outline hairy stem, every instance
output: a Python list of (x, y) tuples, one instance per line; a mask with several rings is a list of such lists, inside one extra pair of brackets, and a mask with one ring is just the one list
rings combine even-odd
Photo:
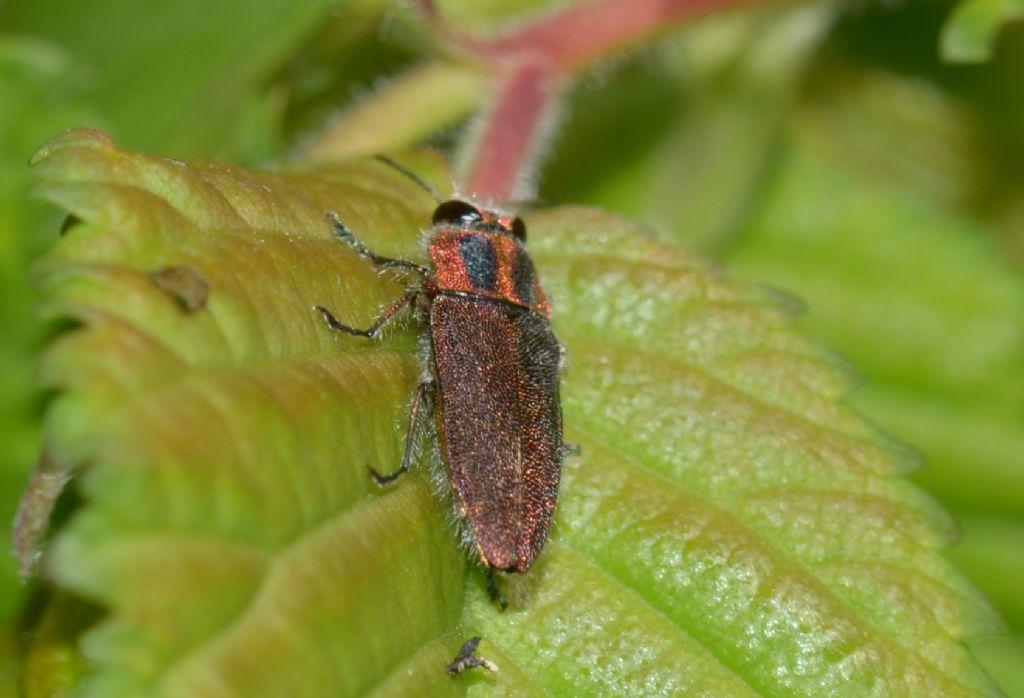
[(703, 15), (728, 9), (754, 0), (600, 0), (554, 12), (497, 37), (483, 38), (463, 36), (443, 25), (432, 0), (415, 0), (416, 4), (443, 36), (489, 66), (492, 73), (501, 78), (491, 108), (484, 114), (465, 179), (467, 192), (485, 201), (498, 202), (531, 195), (545, 130), (545, 120), (550, 114), (559, 89), (573, 76), (598, 59), (646, 42), (679, 24)]
[(541, 18), (494, 39), (468, 39), (464, 43), (473, 53), (489, 62), (501, 62), (523, 56), (548, 65), (551, 71), (560, 74), (574, 74), (585, 68), (591, 62), (628, 48), (642, 44), (686, 21), (742, 4), (746, 4), (751, 0), (599, 0), (592, 3), (574, 6)]
[(483, 115), (483, 121), (467, 172), (466, 191), (481, 200), (497, 203), (530, 197), (534, 193), (530, 176), (535, 169), (546, 124), (545, 117), (550, 115), (557, 90), (553, 78), (545, 68), (534, 63), (524, 62), (507, 71), (490, 110)]

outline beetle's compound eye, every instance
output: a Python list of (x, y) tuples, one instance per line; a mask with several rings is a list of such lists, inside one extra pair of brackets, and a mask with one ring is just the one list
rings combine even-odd
[(456, 226), (461, 226), (479, 224), (483, 219), (481, 212), (471, 204), (457, 200), (450, 200), (440, 204), (435, 210), (432, 217), (432, 223), (435, 225), (444, 223)]
[(525, 243), (526, 241), (526, 228), (525, 224), (521, 218), (515, 217), (512, 222), (511, 227), (511, 232), (514, 237)]

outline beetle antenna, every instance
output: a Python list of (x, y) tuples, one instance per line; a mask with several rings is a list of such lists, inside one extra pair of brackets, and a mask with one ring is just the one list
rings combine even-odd
[(405, 166), (386, 156), (377, 154), (374, 158), (406, 176), (430, 194), (439, 205), (443, 200), (438, 190), (431, 185), (418, 175)]

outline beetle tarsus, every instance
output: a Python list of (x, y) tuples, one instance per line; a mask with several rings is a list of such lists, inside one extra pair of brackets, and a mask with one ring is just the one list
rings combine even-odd
[(393, 472), (385, 475), (383, 475), (373, 468), (371, 467), (368, 468), (370, 474), (374, 481), (378, 486), (383, 487), (388, 485), (396, 480), (408, 470), (407, 466), (403, 465)]
[(508, 604), (507, 600), (501, 592), (498, 586), (493, 568), (487, 567), (487, 587), (491, 600), (499, 604), (501, 610), (503, 611), (507, 608)]
[(375, 338), (385, 324), (389, 321), (404, 307), (414, 302), (418, 295), (419, 291), (413, 291), (399, 298), (386, 308), (370, 327), (363, 330), (346, 325), (337, 320), (329, 310), (321, 306), (313, 306), (322, 316), (330, 329), (357, 336)]
[(362, 256), (371, 258), (375, 257), (366, 246), (354, 233), (351, 229), (346, 226), (336, 212), (327, 212), (327, 218), (332, 224), (333, 229), (335, 236), (358, 252)]
[(319, 312), (330, 329), (357, 336), (362, 336), (372, 338), (373, 334), (371, 333), (372, 327), (366, 330), (362, 330), (348, 326), (338, 321), (330, 311), (324, 307), (320, 306), (313, 306)]
[(352, 248), (361, 256), (369, 260), (376, 265), (391, 268), (409, 269), (423, 276), (429, 275), (429, 269), (413, 262), (381, 256), (373, 252), (357, 237), (353, 231), (344, 224), (336, 213), (328, 211), (327, 216), (332, 225), (335, 236), (340, 240)]

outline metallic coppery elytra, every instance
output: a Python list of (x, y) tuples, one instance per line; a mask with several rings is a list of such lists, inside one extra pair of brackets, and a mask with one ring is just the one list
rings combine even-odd
[(427, 247), (429, 266), (375, 255), (332, 213), (335, 235), (377, 266), (417, 272), (420, 282), (386, 308), (371, 326), (363, 331), (340, 323), (327, 308), (316, 307), (332, 330), (373, 338), (403, 307), (414, 306), (425, 323), (429, 339), (423, 375), (428, 377), (418, 387), (411, 406), (404, 458), (398, 470), (388, 475), (372, 474), (379, 485), (391, 482), (410, 467), (422, 413), (426, 404), (432, 405), (440, 453), (466, 535), (488, 572), (490, 593), (504, 605), (493, 579), (493, 571), (527, 572), (544, 546), (554, 514), (564, 453), (559, 387), (560, 346), (549, 325), (550, 309), (525, 246), (526, 228), (519, 218), (480, 208), (462, 200), (440, 201), (434, 212)]

